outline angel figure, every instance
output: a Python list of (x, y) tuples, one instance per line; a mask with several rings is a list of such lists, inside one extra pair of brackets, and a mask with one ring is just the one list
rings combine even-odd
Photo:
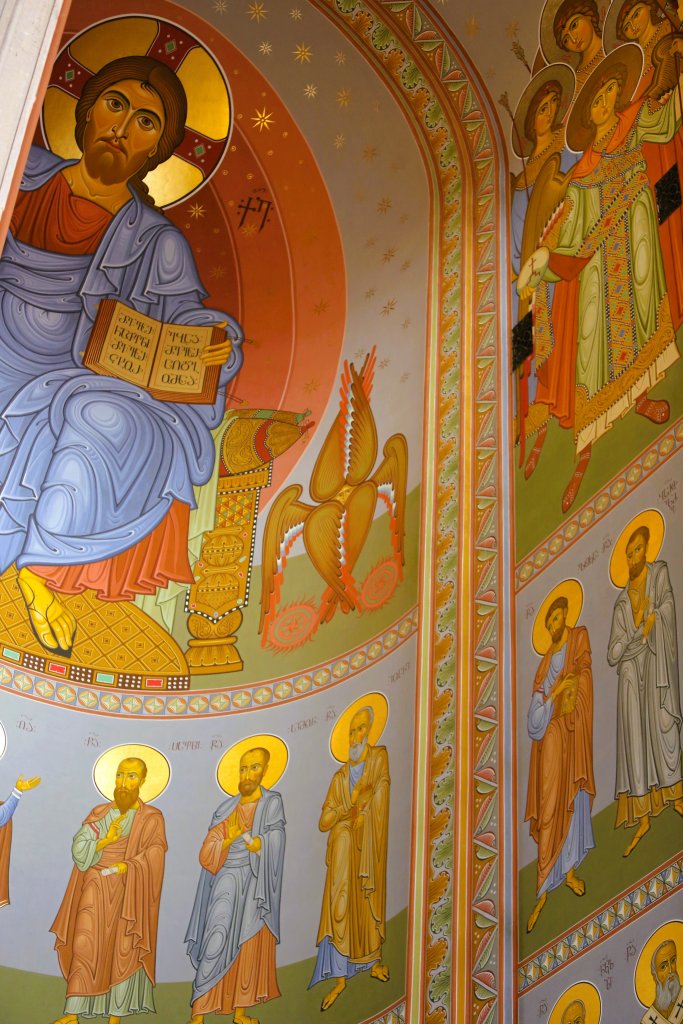
[[(592, 75), (574, 104), (566, 132), (569, 147), (584, 153), (571, 172), (559, 223), (557, 241), (537, 248), (522, 269), (516, 286), (521, 297), (529, 297), (543, 281), (556, 282), (551, 311), (545, 304), (544, 291), (539, 289), (534, 301), (535, 322), (548, 325), (552, 335), (544, 363), (535, 365), (538, 378), (537, 401), (546, 404), (562, 426), (573, 429), (578, 460), (562, 497), (562, 510), (565, 514), (574, 503), (590, 460), (592, 445), (631, 409), (657, 425), (667, 422), (670, 414), (669, 402), (648, 395), (679, 356), (670, 311), (654, 197), (648, 181), (642, 144), (671, 141), (681, 122), (680, 94), (675, 90), (668, 101), (652, 113), (646, 102), (631, 102), (641, 75), (642, 50), (632, 42), (614, 50)], [(543, 438), (535, 445), (530, 457), (538, 460)]]
[(326, 437), (315, 464), (309, 485), (311, 504), (301, 501), (302, 486), (296, 483), (284, 489), (274, 502), (267, 519), (263, 543), (260, 632), (263, 646), (267, 643), (278, 605), (287, 558), (295, 541), (302, 536), (307, 556), (326, 585), (319, 607), (316, 626), (331, 620), (338, 607), (345, 613), (363, 609), (353, 570), (366, 542), (374, 517), (377, 501), (382, 500), (389, 510), (393, 554), (400, 580), (405, 562), (404, 547), (407, 476), (407, 442), (402, 434), (392, 434), (383, 447), (384, 459), (373, 473), (378, 451), (377, 428), (370, 404), (376, 358), (374, 347), (357, 373), (353, 363), (345, 362), (341, 382), (339, 412)]

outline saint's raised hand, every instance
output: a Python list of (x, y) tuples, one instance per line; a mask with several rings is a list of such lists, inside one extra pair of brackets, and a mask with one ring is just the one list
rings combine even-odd
[(20, 792), (25, 792), (35, 788), (41, 783), (41, 777), (31, 777), (27, 779), (24, 779), (23, 775), (20, 775), (16, 782), (15, 788)]

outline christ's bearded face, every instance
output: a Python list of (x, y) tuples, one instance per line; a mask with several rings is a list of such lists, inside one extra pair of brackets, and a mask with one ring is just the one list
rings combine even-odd
[(646, 565), (647, 544), (644, 538), (641, 534), (637, 534), (635, 538), (627, 545), (626, 551), (626, 555), (629, 571), (629, 576), (631, 580), (636, 579), (639, 577)]
[(681, 991), (681, 982), (677, 972), (677, 950), (674, 942), (670, 941), (663, 944), (656, 956), (653, 973), (656, 985), (655, 1008), (662, 1013), (668, 1011), (675, 1001)]
[(242, 796), (251, 796), (261, 784), (266, 769), (267, 763), (264, 753), (260, 750), (253, 750), (245, 753), (240, 760), (239, 779), (238, 789)]
[(146, 769), (138, 759), (126, 759), (119, 764), (117, 771), (114, 794), (114, 800), (119, 811), (123, 814), (138, 802), (140, 787), (144, 781), (146, 774)]
[(128, 181), (143, 167), (149, 157), (155, 153), (165, 125), (165, 111), (159, 95), (149, 86), (131, 79), (118, 82), (100, 94), (89, 111), (83, 139), (83, 150), (86, 169), (91, 176), (108, 186)]
[(366, 749), (371, 723), (370, 716), (367, 710), (363, 709), (353, 716), (350, 726), (349, 735), (349, 756), (351, 761), (357, 763), (362, 757)]

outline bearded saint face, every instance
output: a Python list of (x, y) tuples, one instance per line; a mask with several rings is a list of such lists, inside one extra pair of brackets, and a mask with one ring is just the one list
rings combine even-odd
[(677, 971), (677, 954), (676, 945), (672, 940), (663, 944), (661, 948), (656, 954), (653, 973), (656, 984), (655, 1008), (660, 1012), (664, 1013), (668, 1011), (677, 999), (682, 987)]
[(646, 564), (647, 544), (642, 534), (638, 533), (628, 544), (626, 550), (626, 555), (629, 571), (629, 576), (631, 580), (638, 578), (642, 572)]
[(146, 774), (146, 767), (143, 762), (136, 759), (127, 759), (121, 762), (117, 770), (114, 794), (114, 801), (120, 813), (124, 814), (138, 802), (140, 787), (144, 781)]
[(263, 750), (255, 749), (244, 754), (240, 760), (239, 779), (238, 787), (241, 795), (247, 797), (252, 795), (261, 784), (268, 762), (268, 758)]
[(371, 723), (370, 716), (367, 710), (363, 709), (354, 716), (351, 721), (349, 733), (349, 756), (351, 761), (357, 763), (363, 756), (366, 749)]
[(100, 94), (88, 113), (83, 140), (83, 149), (86, 168), (91, 175), (108, 185), (128, 181), (144, 166), (148, 158), (155, 153), (164, 128), (165, 114), (161, 99), (153, 89), (141, 82), (126, 80), (117, 83)]

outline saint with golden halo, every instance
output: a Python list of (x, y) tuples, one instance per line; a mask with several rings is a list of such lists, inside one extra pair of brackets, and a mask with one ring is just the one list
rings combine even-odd
[(680, 731), (682, 722), (675, 601), (666, 561), (658, 559), (665, 532), (664, 518), (657, 509), (647, 509), (632, 519), (623, 530), (614, 548), (610, 563), (610, 574), (613, 584), (621, 589), (614, 606), (607, 658), (618, 674), (617, 707), (617, 755), (615, 793), (617, 804), (615, 827), (637, 828), (623, 853), (628, 856), (651, 828), (651, 819), (661, 814), (669, 806), (683, 817), (683, 778)]
[(67, 984), (64, 1014), (55, 1024), (78, 1024), (79, 1017), (105, 1016), (114, 1024), (133, 1011), (155, 1012), (154, 995), (157, 929), (166, 850), (165, 826), (162, 812), (141, 799), (141, 792), (153, 800), (163, 792), (170, 778), (170, 765), (157, 749), (143, 744), (123, 744), (102, 753), (94, 768), (93, 779), (106, 801), (93, 808), (75, 835), (70, 849), (74, 867), (62, 903), (52, 926), (60, 968)]
[(600, 1024), (601, 1018), (601, 999), (598, 991), (592, 983), (586, 981), (582, 981), (573, 985), (562, 994), (554, 1005), (547, 1024)]
[(285, 846), (285, 821), (282, 795), (272, 787), (281, 779), (288, 763), (288, 747), (280, 737), (260, 733), (237, 742), (222, 756), (217, 768), (218, 785), (230, 796), (218, 806), (199, 852), (201, 871), (191, 918), (185, 938), (188, 954), (196, 973), (192, 991), (192, 1024), (203, 1024), (205, 1014), (232, 1014), (236, 1024), (252, 1024), (256, 1020), (246, 1013), (250, 1007), (280, 996), (276, 971), (276, 946), (280, 939), (280, 914)]
[(331, 754), (341, 765), (332, 778), (323, 806), (319, 824), (320, 831), (327, 833), (326, 875), (317, 941), (317, 960), (309, 987), (326, 980), (334, 982), (322, 1000), (321, 1010), (328, 1010), (343, 992), (348, 981), (366, 970), (374, 980), (384, 983), (389, 980), (389, 967), (382, 959), (382, 948), (386, 935), (386, 881), (390, 782), (387, 749), (377, 744), (388, 721), (388, 700), (382, 692), (372, 692), (359, 697), (340, 716), (332, 732), (330, 746)]
[[(43, 109), (43, 126), (52, 151), (31, 147), (2, 260), (13, 267), (11, 290), (0, 280), (0, 425), (5, 456), (0, 474), (0, 531), (7, 539), (0, 553), (0, 574), (14, 563), (30, 626), (38, 642), (51, 654), (71, 658), (78, 622), (65, 596), (91, 590), (105, 600), (128, 601), (173, 582), (191, 583), (194, 579), (188, 559), (187, 529), (196, 489), (212, 477), (216, 455), (212, 433), (225, 413), (227, 385), (241, 367), (242, 328), (226, 313), (203, 306), (205, 294), (186, 239), (158, 207), (180, 200), (205, 180), (227, 142), (231, 113), (226, 83), (212, 57), (192, 36), (158, 19), (132, 17), (101, 22), (72, 39), (58, 58)], [(202, 366), (219, 368), (219, 387), (213, 404), (175, 403), (160, 402), (138, 383), (94, 373), (82, 365), (102, 299), (116, 299), (130, 310), (164, 323), (221, 327), (225, 338), (199, 353)], [(32, 479), (31, 500), (25, 501), (24, 480)], [(67, 499), (75, 487), (80, 501)]]
[(588, 77), (604, 56), (602, 41), (601, 19), (596, 0), (546, 0), (540, 20), (540, 48), (547, 63), (562, 61), (570, 65), (575, 70), (577, 91), (581, 89)]
[(527, 731), (532, 742), (525, 819), (538, 846), (536, 901), (527, 923), (527, 932), (534, 928), (550, 892), (564, 883), (578, 898), (586, 894), (585, 882), (577, 876), (576, 870), (594, 844), (590, 810), (596, 792), (593, 765), (593, 691), (591, 649), (587, 628), (577, 625), (583, 602), (583, 589), (577, 579), (561, 581), (544, 599), (534, 624), (532, 638), (534, 649), (543, 657), (536, 671), (527, 718)]
[(671, 920), (660, 926), (650, 937), (645, 944), (637, 962), (634, 981), (636, 994), (641, 1004), (647, 1008), (641, 1024), (683, 1024), (683, 970), (681, 958), (683, 954), (683, 921)]

